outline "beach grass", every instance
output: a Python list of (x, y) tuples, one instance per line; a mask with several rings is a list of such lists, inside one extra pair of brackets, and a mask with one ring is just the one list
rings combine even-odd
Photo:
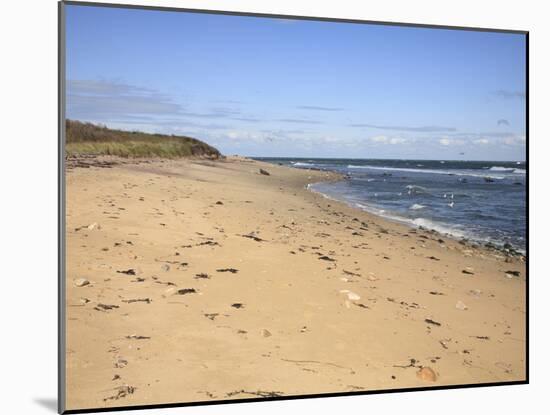
[(218, 158), (222, 156), (217, 149), (199, 140), (191, 137), (159, 134), (153, 134), (136, 131), (127, 131), (111, 129), (105, 126), (71, 120), (67, 120), (66, 126), (66, 143), (65, 150), (67, 156), (88, 155), (107, 155), (128, 158), (138, 158), (153, 157), (174, 159), (184, 157), (198, 156), (212, 158)]

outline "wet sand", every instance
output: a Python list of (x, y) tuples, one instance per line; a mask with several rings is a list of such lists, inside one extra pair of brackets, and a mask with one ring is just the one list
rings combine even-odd
[[(217, 161), (187, 160), (115, 164), (67, 170), (67, 409), (75, 409), (280, 396), (525, 380), (526, 266), (520, 258), (508, 257), (498, 251), (472, 247), (427, 231), (410, 229), (325, 198), (305, 189), (307, 183), (338, 178), (330, 173), (294, 169), (238, 158)], [(271, 175), (259, 174), (260, 167)]]

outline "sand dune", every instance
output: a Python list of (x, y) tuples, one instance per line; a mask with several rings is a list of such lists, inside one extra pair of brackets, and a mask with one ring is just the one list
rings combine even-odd
[[(287, 168), (239, 158), (216, 161), (186, 160), (119, 164), (70, 169), (67, 174), (67, 409), (73, 409), (276, 396), (525, 380), (526, 265), (518, 258), (507, 258), (499, 252), (472, 247), (424, 230), (413, 230), (332, 201), (304, 189), (310, 182), (338, 179), (335, 174)], [(271, 175), (259, 174), (260, 167)]]

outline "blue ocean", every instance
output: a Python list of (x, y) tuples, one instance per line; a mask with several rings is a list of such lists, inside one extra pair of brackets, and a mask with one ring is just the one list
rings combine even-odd
[(415, 227), (422, 227), (458, 238), (463, 238), (483, 244), (490, 243), (500, 247), (509, 246), (525, 254), (526, 244), (526, 162), (462, 161), (350, 159), (255, 158), (267, 162), (305, 169), (315, 169), (337, 171), (345, 176), (344, 180), (333, 183), (316, 183), (309, 185), (311, 190), (380, 216)]

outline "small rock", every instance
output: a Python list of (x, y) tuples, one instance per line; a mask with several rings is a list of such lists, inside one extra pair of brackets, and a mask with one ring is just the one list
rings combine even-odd
[(270, 176), (270, 173), (267, 171), (261, 168), (259, 170), (260, 174), (268, 176)]
[(170, 270), (170, 266), (167, 264), (163, 264), (161, 267), (162, 270), (166, 272)]
[(98, 303), (96, 307), (93, 308), (99, 311), (106, 311), (119, 308), (119, 306), (115, 305), (108, 304)]
[(348, 290), (341, 290), (340, 293), (346, 294), (348, 298), (348, 300), (355, 301), (361, 300), (360, 299), (361, 297), (357, 294)]
[(238, 270), (233, 268), (221, 268), (223, 269), (218, 269), (215, 271), (220, 272), (229, 272), (234, 274), (238, 272)]
[(163, 297), (165, 297), (169, 295), (171, 295), (175, 293), (176, 289), (175, 287), (171, 287), (167, 289), (164, 292)]
[(149, 336), (145, 336), (134, 334), (132, 334), (125, 337), (128, 339), (141, 340), (150, 339), (150, 337)]
[(127, 269), (129, 270), (119, 270), (115, 272), (128, 275), (136, 276), (134, 275), (138, 275), (137, 274), (136, 270), (132, 269)]
[(90, 284), (90, 281), (84, 278), (82, 278), (75, 280), (74, 283), (76, 287), (82, 287)]
[(88, 231), (89, 230), (100, 229), (100, 225), (97, 224), (97, 223), (93, 223), (87, 226)]
[(429, 367), (423, 367), (418, 371), (416, 373), (417, 377), (423, 381), (434, 382), (437, 380), (437, 376), (433, 369)]
[(349, 300), (353, 301), (357, 301), (360, 300), (361, 297), (358, 294), (351, 292), (347, 294)]
[(114, 389), (118, 392), (116, 394), (103, 399), (104, 401), (113, 400), (117, 400), (125, 397), (129, 395), (134, 393), (137, 388), (128, 385), (124, 385), (116, 388)]
[(198, 273), (200, 274), (196, 274), (194, 278), (197, 279), (210, 279), (210, 276), (208, 274), (204, 273)]
[(265, 337), (266, 338), (271, 336), (272, 334), (266, 329), (262, 329), (261, 332), (262, 337)]
[(130, 303), (143, 302), (149, 304), (153, 301), (149, 298), (135, 298), (131, 299), (125, 299), (121, 300), (122, 302), (130, 304)]
[(463, 311), (468, 309), (468, 308), (463, 302), (459, 300), (456, 304), (455, 307), (456, 309), (461, 310)]

